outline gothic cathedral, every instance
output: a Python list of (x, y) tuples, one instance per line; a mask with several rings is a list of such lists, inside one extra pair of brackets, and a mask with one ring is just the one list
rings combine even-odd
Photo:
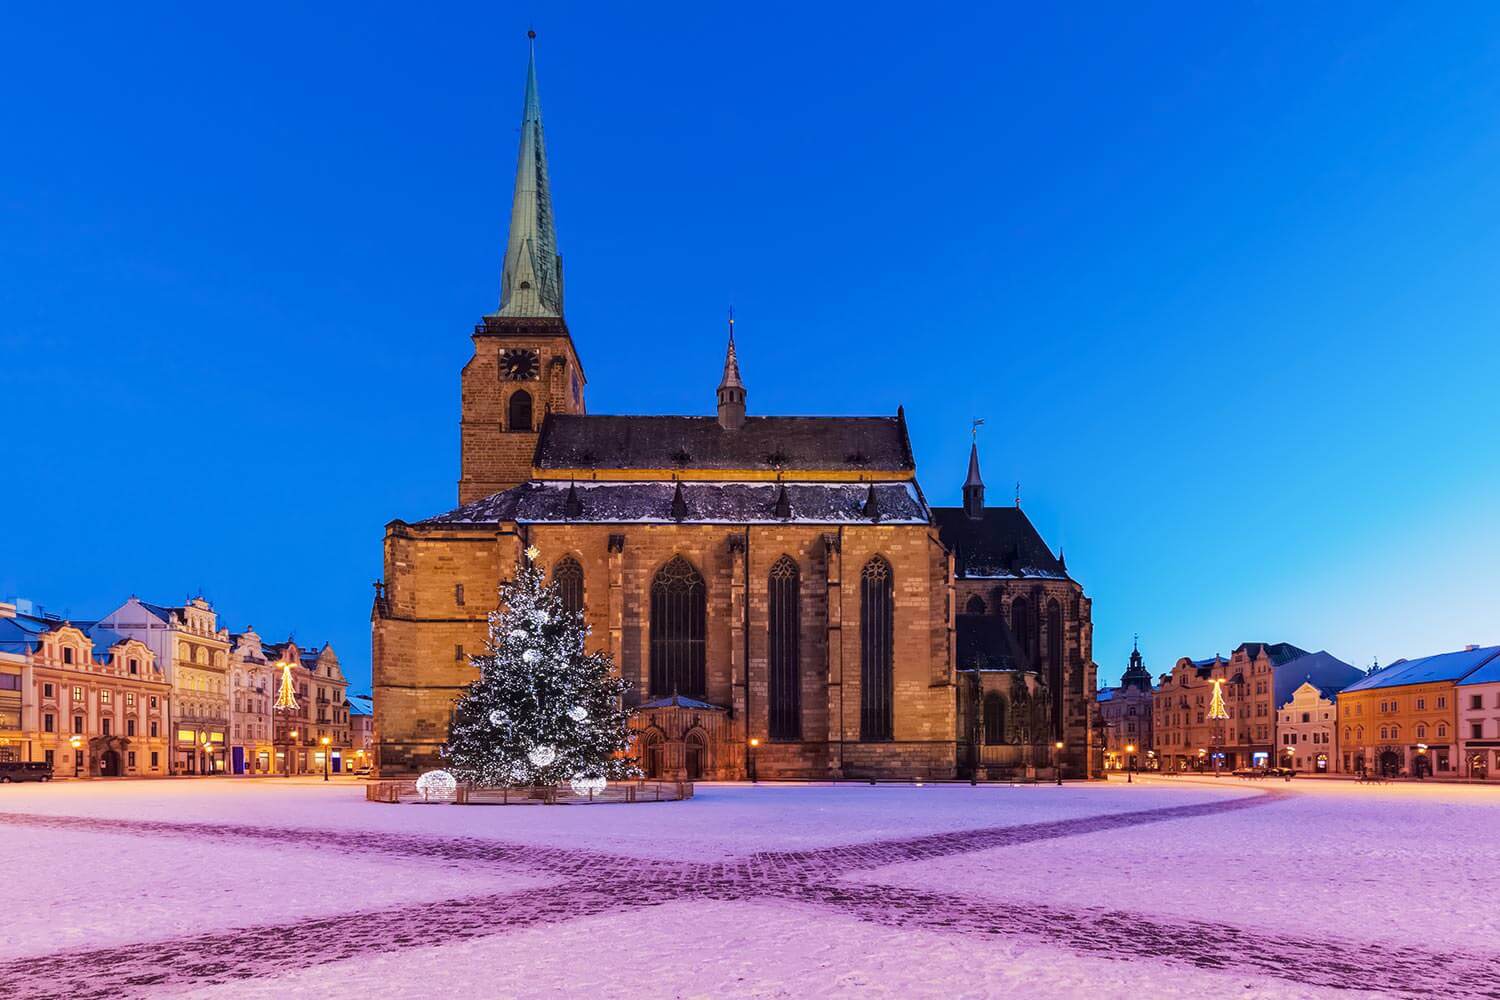
[(462, 371), (460, 506), (422, 521), (388, 523), (372, 618), (376, 751), (381, 775), (405, 775), (437, 767), (453, 698), (475, 675), (468, 656), (483, 652), (497, 588), (533, 545), (568, 603), (585, 611), (596, 646), (607, 648), (632, 687), (638, 754), (649, 775), (672, 778), (830, 778), (942, 778), (1046, 772), (1081, 778), (1099, 772), (1100, 740), (1090, 709), (1095, 684), (1090, 601), (1018, 507), (987, 507), (975, 448), (959, 508), (930, 507), (919, 484), (904, 416), (806, 417), (750, 415), (731, 325), (713, 416), (590, 416), (585, 408), (586, 377), (567, 323), (533, 53), (526, 80), (519, 155), (498, 309), (474, 326), (474, 354)]

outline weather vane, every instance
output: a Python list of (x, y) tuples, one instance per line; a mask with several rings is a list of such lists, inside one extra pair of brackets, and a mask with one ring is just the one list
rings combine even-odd
[(971, 422), (971, 438), (977, 441), (977, 429), (985, 423), (984, 418), (974, 418)]

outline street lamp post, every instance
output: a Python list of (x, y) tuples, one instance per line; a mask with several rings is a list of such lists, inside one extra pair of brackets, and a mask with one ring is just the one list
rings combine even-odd
[(1126, 759), (1127, 781), (1128, 784), (1133, 782), (1134, 755), (1136, 751), (1136, 745), (1132, 743), (1126, 745), (1127, 761)]
[(286, 776), (290, 777), (292, 773), (292, 763), (293, 751), (299, 736), (299, 730), (295, 729), (290, 731), (287, 751), (286, 772)]
[(324, 770), (323, 779), (325, 782), (329, 780), (330, 760), (330, 750), (331, 738), (325, 735), (321, 739), (321, 744), (323, 748), (323, 756)]
[(82, 757), (80, 751), (82, 744), (81, 736), (74, 735), (70, 738), (69, 742), (74, 752), (75, 768), (75, 778), (79, 778), (81, 775)]
[(760, 744), (760, 739), (752, 737), (748, 741), (748, 746), (747, 767), (750, 779), (752, 783), (757, 783), (756, 760), (755, 761), (756, 749)]
[(1054, 767), (1056, 783), (1059, 787), (1062, 785), (1061, 754), (1065, 746), (1063, 741), (1059, 740), (1054, 742)]

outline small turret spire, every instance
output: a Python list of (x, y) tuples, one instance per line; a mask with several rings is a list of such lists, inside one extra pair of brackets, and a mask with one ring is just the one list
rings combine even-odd
[(985, 422), (981, 419), (974, 419), (971, 428), (971, 449), (966, 480), (962, 489), (964, 511), (969, 518), (976, 519), (984, 518), (984, 486), (980, 471), (979, 460), (977, 452), (977, 428)]
[(498, 315), (520, 317), (562, 317), (562, 285), (561, 262), (557, 250), (541, 110), (536, 79), (534, 31), (528, 31), (530, 51), (524, 97), (520, 142), (509, 232), (502, 272), (501, 300)]
[(734, 335), (734, 314), (731, 306), (728, 318), (728, 340), (722, 378), (717, 390), (718, 412), (718, 422), (723, 429), (731, 431), (739, 429), (744, 423), (747, 392), (739, 372)]

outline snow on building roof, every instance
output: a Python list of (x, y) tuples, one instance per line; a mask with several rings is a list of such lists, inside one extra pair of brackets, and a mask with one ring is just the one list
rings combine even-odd
[[(929, 524), (929, 511), (913, 481), (878, 483), (708, 482), (662, 481), (628, 482), (571, 482), (534, 480), (419, 522), (428, 525), (452, 524), (537, 523), (831, 523)], [(784, 486), (789, 505), (786, 517), (778, 517), (778, 501)], [(866, 512), (873, 491), (875, 513)], [(674, 507), (684, 516), (674, 518)]]
[(943, 544), (954, 553), (957, 576), (969, 579), (1012, 578), (1040, 578), (1067, 579), (1066, 567), (1052, 552), (1020, 507), (989, 507), (984, 509), (982, 517), (971, 517), (963, 507), (933, 507), (931, 513)]
[(1348, 692), (1405, 686), (1426, 683), (1448, 681), (1461, 682), (1478, 669), (1500, 655), (1500, 645), (1437, 654), (1393, 664), (1343, 689)]

